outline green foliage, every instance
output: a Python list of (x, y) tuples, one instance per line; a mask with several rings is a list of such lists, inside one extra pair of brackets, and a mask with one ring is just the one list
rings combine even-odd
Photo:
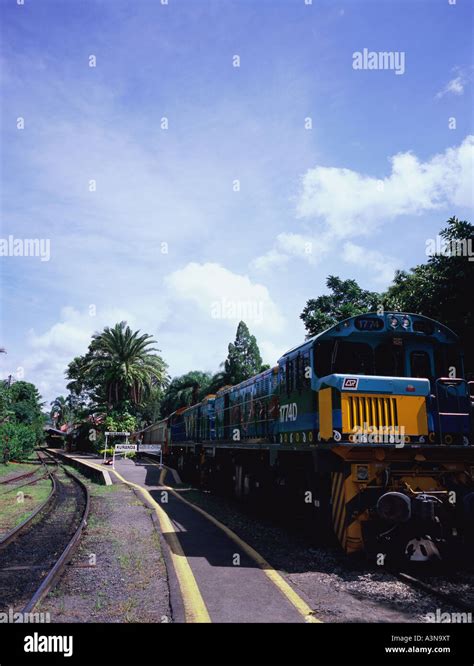
[[(430, 257), (427, 263), (416, 266), (409, 271), (398, 271), (392, 284), (385, 295), (386, 307), (390, 309), (422, 314), (444, 323), (459, 335), (466, 355), (466, 369), (469, 374), (474, 374), (474, 353), (472, 349), (472, 342), (474, 338), (474, 300), (472, 296), (474, 281), (474, 262), (462, 255), (437, 255)], [(474, 226), (466, 221), (461, 221), (453, 217), (448, 220), (447, 225), (439, 234), (446, 243), (464, 242), (468, 249), (467, 240), (474, 246)]]
[(230, 384), (237, 384), (262, 370), (262, 360), (255, 336), (251, 335), (247, 326), (242, 320), (238, 325), (235, 342), (228, 345), (228, 356), (224, 364), (225, 378), (225, 383)]
[[(11, 424), (15, 424), (26, 426), (33, 433), (34, 441), (40, 443), (43, 439), (43, 428), (45, 421), (41, 408), (42, 406), (41, 397), (37, 389), (33, 384), (23, 381), (13, 382), (9, 388), (7, 383), (3, 383), (1, 394), (2, 409), (4, 410), (3, 419)], [(25, 437), (21, 428), (22, 442)]]
[(308, 301), (300, 317), (303, 321), (309, 338), (329, 328), (344, 319), (366, 312), (375, 311), (382, 302), (382, 296), (376, 292), (364, 290), (359, 286), (355, 280), (342, 280), (336, 276), (328, 276), (326, 284), (332, 293), (324, 295)]
[(164, 395), (163, 388), (160, 386), (152, 386), (149, 393), (145, 399), (140, 405), (130, 406), (131, 411), (136, 415), (138, 427), (141, 428), (156, 422), (158, 421), (162, 413), (161, 408)]
[(66, 374), (69, 380), (68, 389), (84, 402), (89, 403), (90, 411), (107, 411), (111, 409), (121, 412), (126, 412), (130, 405), (137, 409), (152, 393), (152, 389), (165, 386), (168, 381), (166, 370), (167, 366), (162, 357), (156, 354), (155, 342), (150, 335), (132, 331), (126, 322), (120, 322), (112, 328), (107, 327), (100, 333), (94, 335), (85, 356), (77, 357), (69, 364)]
[(68, 404), (65, 397), (61, 395), (55, 398), (51, 403), (51, 408), (50, 415), (56, 428), (58, 428), (62, 425), (68, 422), (69, 417), (70, 419), (71, 413)]
[(3, 381), (0, 384), (0, 424), (14, 414), (11, 408), (11, 395), (8, 386), (7, 382)]
[(269, 367), (268, 365), (263, 366), (262, 361), (255, 337), (251, 335), (248, 328), (244, 322), (240, 322), (237, 331), (235, 343), (229, 344), (229, 356), (223, 365), (225, 369), (214, 374), (200, 371), (192, 371), (178, 377), (173, 378), (163, 395), (161, 406), (161, 415), (165, 416), (175, 411), (176, 409), (198, 403), (207, 395), (216, 393), (221, 387), (227, 384), (235, 384)]
[(31, 425), (35, 425), (38, 421), (42, 422), (43, 418), (41, 408), (42, 406), (41, 397), (36, 387), (31, 383), (23, 381), (18, 381), (11, 384), (9, 389), (11, 405), (12, 410), (16, 420), (20, 423)]
[(134, 432), (137, 426), (136, 417), (126, 412), (122, 414), (113, 411), (105, 418), (104, 425), (105, 431), (124, 432)]
[(0, 424), (0, 462), (3, 462), (6, 447), (9, 451), (8, 459), (20, 460), (27, 458), (33, 452), (37, 439), (37, 431), (30, 425), (13, 421), (11, 422), (5, 422)]
[(207, 394), (211, 393), (211, 386), (213, 379), (211, 373), (196, 371), (192, 371), (179, 377), (174, 378), (169, 385), (164, 395), (162, 405), (162, 414), (166, 415), (171, 413), (180, 407), (192, 405), (203, 399)]
[[(361, 289), (354, 280), (344, 280), (331, 275), (327, 280), (327, 285), (332, 293), (308, 301), (301, 315), (309, 337), (327, 329), (342, 319), (366, 312), (376, 311), (382, 304), (385, 310), (409, 312), (430, 317), (446, 325), (459, 335), (465, 355), (466, 374), (474, 377), (474, 351), (472, 343), (474, 336), (474, 300), (472, 296), (474, 281), (474, 261), (469, 261), (465, 251), (464, 254), (444, 254), (431, 256), (426, 264), (421, 264), (408, 271), (398, 271), (392, 284), (385, 293), (379, 294)], [(459, 242), (464, 245), (465, 250), (474, 247), (474, 226), (466, 221), (461, 221), (453, 217), (448, 220), (447, 225), (440, 233), (441, 238), (448, 244)]]

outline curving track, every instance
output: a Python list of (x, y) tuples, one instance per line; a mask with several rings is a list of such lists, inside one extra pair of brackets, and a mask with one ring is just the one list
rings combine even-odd
[[(52, 587), (67, 563), (86, 523), (89, 509), (89, 494), (85, 485), (76, 477), (54, 461), (55, 469), (50, 473), (53, 483), (53, 489), (50, 496), (37, 513), (16, 528), (0, 546), (0, 611), (9, 610), (30, 612)], [(38, 455), (44, 466), (52, 459), (41, 451)]]

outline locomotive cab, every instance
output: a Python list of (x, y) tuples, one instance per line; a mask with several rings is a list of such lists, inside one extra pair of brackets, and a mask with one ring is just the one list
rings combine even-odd
[(459, 541), (472, 542), (474, 510), (473, 458), (471, 445), (471, 407), (468, 383), (463, 378), (463, 362), (456, 335), (444, 326), (418, 315), (391, 313), (383, 315), (370, 314), (344, 321), (314, 339), (312, 348), (314, 373), (311, 385), (315, 393), (318, 447), (329, 448), (332, 456), (332, 492), (330, 506), (334, 531), (340, 543), (349, 554), (362, 549), (415, 562), (421, 562), (445, 559)]

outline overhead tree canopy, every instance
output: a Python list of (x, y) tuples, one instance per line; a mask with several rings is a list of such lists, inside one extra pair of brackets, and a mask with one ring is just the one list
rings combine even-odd
[(308, 338), (329, 328), (342, 320), (365, 312), (377, 310), (382, 301), (380, 293), (363, 290), (354, 279), (343, 280), (336, 276), (330, 275), (325, 282), (332, 293), (309, 300), (304, 308), (300, 317), (304, 322)]
[(417, 313), (430, 317), (446, 325), (459, 335), (465, 354), (466, 368), (470, 373), (474, 373), (474, 352), (472, 345), (474, 338), (474, 300), (473, 296), (474, 280), (474, 257), (468, 258), (469, 247), (474, 252), (474, 226), (466, 221), (459, 221), (455, 216), (448, 220), (447, 225), (440, 233), (440, 237), (452, 249), (460, 248), (458, 254), (440, 254), (430, 257), (427, 263), (419, 265), (408, 271), (398, 271), (392, 284), (383, 296), (388, 309)]

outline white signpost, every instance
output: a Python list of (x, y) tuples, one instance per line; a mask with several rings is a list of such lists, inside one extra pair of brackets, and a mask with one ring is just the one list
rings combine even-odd
[(113, 467), (115, 470), (115, 452), (121, 452), (136, 451), (137, 449), (136, 444), (129, 444), (128, 442), (129, 432), (105, 432), (105, 439), (104, 458), (103, 462), (105, 463), (106, 459), (106, 455), (108, 446), (108, 437), (110, 436), (117, 437), (115, 436), (125, 437), (125, 443), (121, 444), (115, 445), (113, 455)]
[(141, 453), (149, 453), (158, 454), (159, 452), (160, 458), (160, 467), (162, 467), (162, 445), (160, 444), (144, 444), (140, 443), (138, 448), (138, 452)]

